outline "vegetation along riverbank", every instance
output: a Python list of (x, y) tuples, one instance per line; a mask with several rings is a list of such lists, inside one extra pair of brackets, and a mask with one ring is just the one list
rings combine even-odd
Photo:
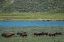
[(37, 12), (35, 13), (17, 13), (19, 14), (15, 13), (17, 14), (12, 13), (8, 13), (10, 14), (6, 13), (0, 14), (0, 19), (7, 19), (5, 18), (14, 19), (40, 19), (38, 20), (45, 19), (54, 19), (52, 20), (56, 19), (63, 20), (64, 18), (64, 13), (45, 13), (41, 12)]

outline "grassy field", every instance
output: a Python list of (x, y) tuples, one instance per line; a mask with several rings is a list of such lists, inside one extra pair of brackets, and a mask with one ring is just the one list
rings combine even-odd
[(0, 19), (8, 18), (13, 19), (64, 19), (64, 13), (22, 13), (18, 14), (20, 13), (16, 14), (18, 13), (13, 14), (9, 13), (10, 14), (6, 13), (8, 14), (0, 14)]
[[(18, 27), (3, 27), (5, 26), (1, 27), (0, 28), (0, 42), (64, 42), (64, 30), (64, 26), (28, 26), (20, 27), (22, 26)], [(35, 32), (49, 32), (47, 33), (54, 32), (52, 33), (58, 32), (58, 31), (62, 33), (63, 35), (59, 35), (55, 37), (43, 36), (37, 36), (37, 37), (32, 34)], [(2, 33), (5, 32), (11, 32), (11, 31), (15, 32), (15, 35), (9, 38), (5, 38), (1, 36)], [(24, 37), (19, 37), (21, 36), (17, 35), (17, 32), (19, 32), (20, 31), (26, 31), (28, 35), (29, 36), (22, 38)]]
[(7, 38), (0, 37), (1, 38), (0, 41), (1, 42), (64, 42), (64, 36), (54, 37), (43, 36), (41, 37), (35, 37), (29, 36), (25, 38), (19, 37), (13, 37)]

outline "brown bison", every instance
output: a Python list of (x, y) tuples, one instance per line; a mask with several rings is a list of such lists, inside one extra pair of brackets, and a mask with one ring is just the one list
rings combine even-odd
[(26, 33), (22, 33), (21, 35), (20, 33), (20, 36), (25, 37), (28, 35)]
[(13, 34), (14, 36), (14, 32), (9, 32), (11, 33), (2, 33), (3, 38), (4, 37), (8, 37), (7, 38), (12, 36)]
[(48, 35), (48, 32), (42, 32), (42, 35)]
[(12, 36), (11, 34), (5, 34), (4, 38), (5, 37), (7, 37), (8, 38)]
[(58, 35), (62, 35), (62, 33), (61, 32), (57, 32), (54, 34)]
[(55, 38), (55, 33), (49, 33), (50, 38), (52, 36), (54, 36)]
[(6, 38), (13, 36), (9, 33), (3, 33), (2, 36), (4, 37), (8, 37)]
[(39, 32), (35, 32), (37, 33), (34, 33), (34, 35), (39, 36), (43, 34)]
[(25, 31), (21, 31), (23, 32), (18, 32), (17, 35), (19, 35), (23, 37), (26, 37), (27, 35)]

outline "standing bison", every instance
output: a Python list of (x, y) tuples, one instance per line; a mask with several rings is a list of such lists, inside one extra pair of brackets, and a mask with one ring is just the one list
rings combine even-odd
[(6, 38), (13, 36), (9, 33), (3, 33), (2, 36), (4, 37), (8, 37)]
[(25, 37), (28, 35), (26, 33), (22, 33), (21, 35), (20, 33), (20, 36)]
[(8, 38), (12, 36), (12, 35), (8, 33), (9, 34), (6, 34), (3, 36)]
[(52, 36), (54, 36), (55, 38), (55, 33), (49, 33), (50, 38)]
[(9, 32), (11, 33), (4, 33), (0, 34), (4, 37), (7, 37), (8, 38), (12, 36), (13, 34), (14, 36), (14, 32)]
[(37, 32), (33, 34), (37, 36), (44, 35), (48, 35), (48, 33), (46, 32)]
[(37, 32), (33, 34), (37, 36), (44, 35), (48, 35), (48, 33), (46, 32)]
[(42, 35), (48, 35), (48, 32), (42, 32)]
[(43, 34), (39, 32), (35, 32), (37, 33), (34, 33), (34, 35), (39, 36)]
[(62, 33), (61, 32), (57, 32), (54, 34), (58, 35), (62, 35)]
[(17, 35), (19, 35), (23, 37), (26, 37), (27, 35), (28, 34), (24, 31), (20, 31), (22, 32), (18, 32)]

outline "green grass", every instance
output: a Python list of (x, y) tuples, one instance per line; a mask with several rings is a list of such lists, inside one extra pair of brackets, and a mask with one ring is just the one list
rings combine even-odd
[(40, 37), (35, 37), (29, 36), (25, 38), (21, 37), (14, 37), (6, 38), (0, 37), (1, 38), (0, 41), (5, 42), (64, 42), (64, 41), (63, 38), (64, 40), (63, 36), (61, 37), (55, 37), (51, 38), (53, 37), (44, 36)]
[(11, 14), (0, 14), (0, 19), (8, 18), (15, 19), (64, 19), (64, 13), (22, 13), (18, 14), (20, 13), (16, 14), (13, 14), (9, 13)]
[[(0, 38), (0, 42), (64, 42), (64, 26), (27, 26), (21, 27), (23, 26), (17, 27), (8, 27), (2, 26), (4, 27), (0, 27)], [(42, 31), (50, 33), (51, 32), (55, 32), (53, 33), (60, 31), (58, 32), (62, 32), (63, 35), (60, 35), (55, 37), (43, 36), (39, 36), (37, 37), (32, 34), (35, 32), (42, 32)], [(5, 38), (1, 36), (2, 33), (5, 32), (11, 32), (11, 31), (15, 32), (15, 35), (9, 38)], [(29, 36), (22, 38), (24, 37), (19, 37), (21, 36), (17, 35), (17, 32), (19, 32), (20, 31), (26, 31), (28, 35)]]

